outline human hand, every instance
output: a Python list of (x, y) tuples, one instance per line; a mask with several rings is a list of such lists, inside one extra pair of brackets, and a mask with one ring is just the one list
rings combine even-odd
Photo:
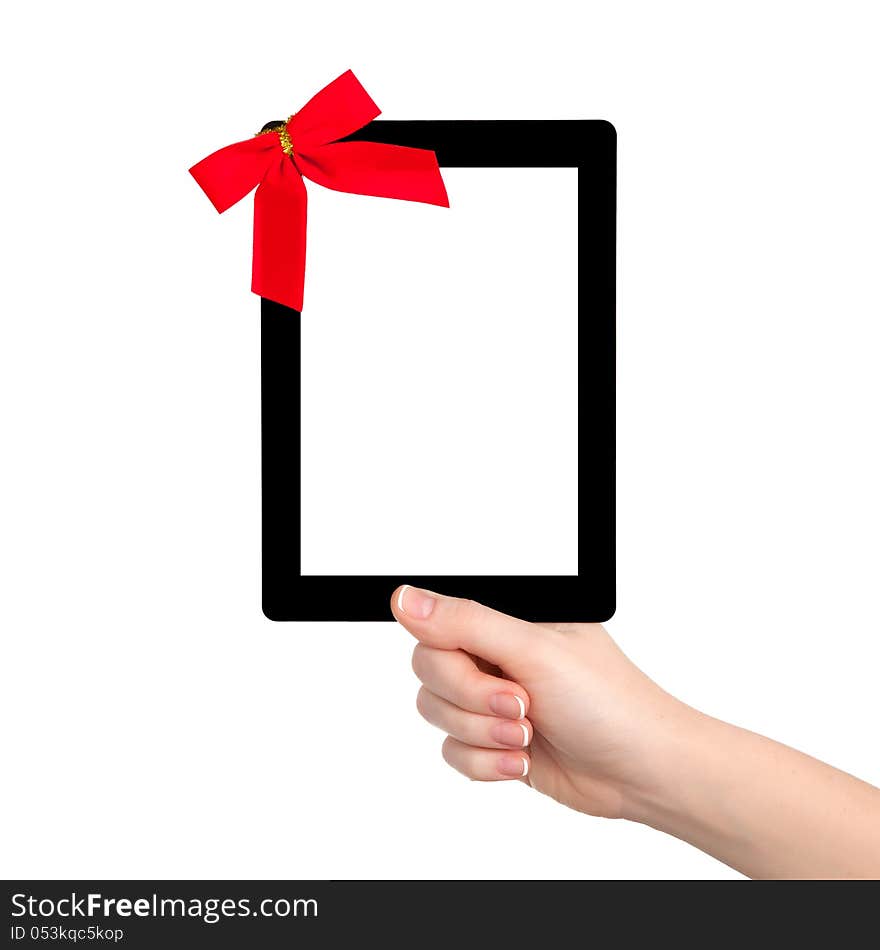
[(752, 877), (880, 877), (880, 790), (784, 745), (700, 713), (666, 693), (633, 664), (599, 624), (534, 624), (512, 618), (476, 603), (403, 586), (392, 597), (393, 616), (417, 638), (412, 665), (422, 683), (417, 702), (421, 715), (449, 735), (442, 746), (445, 761), (470, 778), (484, 781), (519, 780), (573, 808), (592, 815), (633, 819), (681, 838)]
[(412, 667), (423, 684), (416, 702), (423, 717), (449, 735), (442, 748), (445, 761), (470, 778), (485, 781), (520, 779), (535, 789), (581, 812), (608, 817), (635, 817), (640, 802), (654, 794), (658, 757), (676, 730), (697, 713), (663, 691), (624, 655), (600, 624), (532, 624), (504, 615), (472, 601), (442, 596), (406, 586), (396, 590), (392, 599), (393, 616), (417, 638)]

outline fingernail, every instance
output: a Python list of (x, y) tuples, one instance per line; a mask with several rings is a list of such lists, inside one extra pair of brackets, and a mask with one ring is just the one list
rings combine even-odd
[(498, 693), (490, 697), (489, 704), (491, 711), (496, 714), (505, 718), (519, 720), (525, 718), (525, 702), (518, 696), (511, 693)]
[(425, 591), (405, 584), (399, 591), (397, 602), (398, 610), (415, 619), (425, 619), (429, 617), (437, 600)]
[(529, 733), (528, 728), (524, 723), (500, 722), (493, 725), (490, 731), (491, 737), (496, 741), (503, 744), (515, 747), (526, 747), (529, 743)]
[(528, 775), (529, 767), (529, 763), (527, 758), (523, 756), (503, 756), (498, 763), (498, 769), (501, 774), (511, 777), (524, 777)]

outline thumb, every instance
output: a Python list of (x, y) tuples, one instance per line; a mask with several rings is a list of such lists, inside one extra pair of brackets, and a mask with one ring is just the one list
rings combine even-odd
[(540, 627), (499, 612), (471, 600), (446, 596), (407, 585), (395, 589), (391, 602), (391, 608), (396, 619), (421, 642), (431, 647), (442, 649), (460, 649), (489, 661), (516, 677), (519, 669), (528, 672), (545, 631)]

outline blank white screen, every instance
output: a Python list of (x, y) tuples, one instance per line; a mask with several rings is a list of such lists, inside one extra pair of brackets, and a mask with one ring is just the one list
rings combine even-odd
[(577, 338), (577, 169), (443, 169), (451, 209), (343, 194), (310, 187), (308, 268), (302, 330), (302, 574), (577, 574)]

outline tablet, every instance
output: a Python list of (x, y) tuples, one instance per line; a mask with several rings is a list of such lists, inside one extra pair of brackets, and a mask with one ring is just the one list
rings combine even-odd
[(406, 583), (482, 602), (525, 619), (544, 621), (603, 621), (614, 613), (615, 261), (616, 133), (606, 121), (374, 121), (348, 138), (435, 150), (449, 194), (450, 208), (310, 189), (307, 305), (304, 313), (262, 299), (262, 419), (263, 611), (277, 621), (390, 621), (389, 599), (396, 585)]

